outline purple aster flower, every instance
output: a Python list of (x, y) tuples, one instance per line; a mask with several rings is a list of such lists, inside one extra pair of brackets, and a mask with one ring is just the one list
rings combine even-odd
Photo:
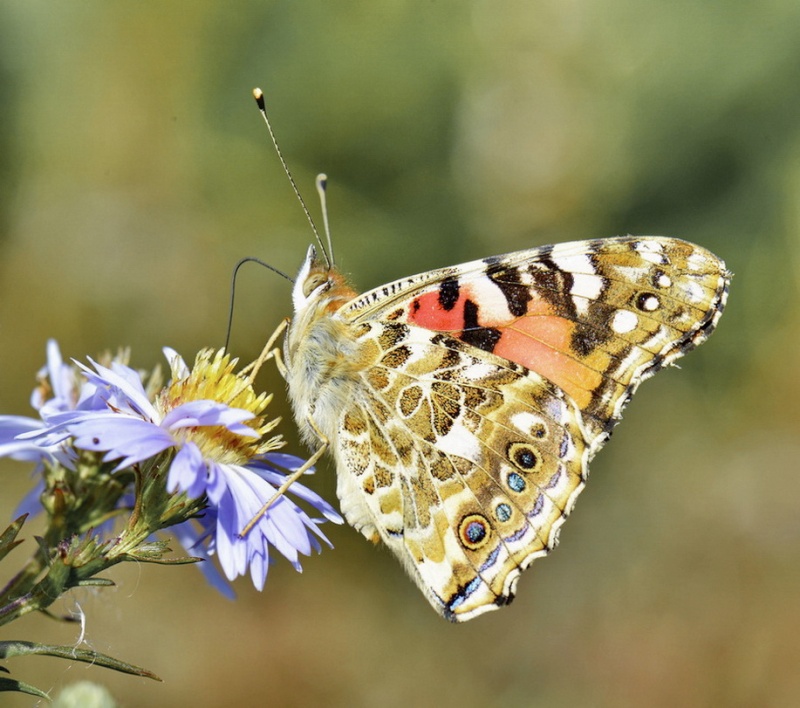
[(38, 500), (44, 488), (41, 478), (44, 462), (49, 461), (67, 466), (72, 465), (70, 451), (59, 444), (45, 445), (41, 440), (21, 439), (17, 436), (44, 430), (47, 426), (46, 420), (48, 416), (75, 409), (79, 405), (90, 409), (95, 391), (79, 374), (77, 367), (64, 363), (57, 342), (52, 339), (47, 341), (47, 364), (37, 373), (37, 385), (31, 394), (31, 404), (41, 417), (37, 418), (20, 416), (0, 415), (0, 457), (35, 463), (33, 475), (40, 480), (25, 497), (15, 511), (15, 517), (23, 513), (35, 514), (42, 510)]
[[(220, 471), (230, 484), (224, 485), (223, 495), (218, 504), (211, 503), (201, 517), (176, 526), (172, 531), (189, 553), (207, 560), (216, 553), (226, 577), (230, 580), (247, 572), (248, 566), (255, 588), (262, 589), (265, 582), (269, 564), (273, 561), (268, 552), (270, 544), (289, 560), (298, 572), (302, 571), (298, 554), (309, 555), (312, 550), (321, 551), (320, 539), (331, 545), (318, 529), (321, 519), (311, 519), (291, 500), (283, 495), (268, 509), (262, 521), (243, 539), (240, 535), (241, 530), (274, 494), (285, 478), (285, 473), (274, 468), (274, 463), (288, 471), (296, 471), (303, 463), (303, 459), (280, 453), (267, 453), (263, 459), (250, 461), (245, 472), (224, 465)], [(296, 481), (289, 490), (300, 499), (321, 511), (328, 520), (341, 524), (340, 516), (315, 493)], [(201, 568), (210, 584), (229, 598), (233, 594), (228, 584), (211, 563), (203, 563)]]
[[(41, 369), (37, 375), (38, 383), (31, 396), (31, 406), (44, 417), (48, 412), (65, 411), (75, 408), (79, 395), (79, 382), (74, 367), (64, 364), (57, 344), (54, 339), (47, 342), (47, 365)], [(16, 440), (17, 435), (43, 429), (47, 425), (42, 419), (20, 416), (0, 416), (0, 456), (6, 456), (16, 460), (35, 462), (39, 464), (45, 459), (54, 459), (58, 450), (23, 440)]]
[[(179, 536), (192, 553), (204, 552), (217, 555), (224, 574), (230, 580), (249, 571), (255, 587), (263, 588), (270, 559), (270, 545), (300, 570), (299, 555), (321, 550), (320, 540), (331, 545), (319, 528), (324, 519), (312, 518), (285, 494), (277, 499), (244, 537), (240, 533), (277, 491), (284, 476), (275, 465), (296, 471), (303, 464), (301, 459), (273, 452), (283, 442), (277, 437), (266, 437), (278, 421), (267, 421), (262, 415), (271, 397), (255, 394), (248, 378), (233, 371), (236, 362), (222, 351), (213, 354), (209, 349), (199, 353), (192, 371), (173, 350), (164, 349), (172, 370), (172, 382), (151, 402), (137, 373), (120, 363), (110, 369), (92, 361), (93, 369), (81, 366), (94, 392), (92, 401), (105, 400), (106, 409), (91, 408), (62, 411), (48, 415), (46, 428), (23, 434), (22, 439), (37, 440), (48, 447), (70, 441), (75, 448), (104, 454), (103, 461), (118, 461), (117, 469), (133, 466), (166, 451), (173, 453), (167, 479), (168, 492), (185, 492), (191, 499), (206, 495), (209, 505), (198, 526), (181, 525)], [(341, 523), (341, 517), (327, 502), (301, 484), (293, 484), (290, 491), (334, 523)]]

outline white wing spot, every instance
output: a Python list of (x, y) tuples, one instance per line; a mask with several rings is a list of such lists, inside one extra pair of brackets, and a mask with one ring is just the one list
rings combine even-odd
[(645, 298), (642, 303), (642, 309), (646, 311), (651, 312), (657, 310), (659, 306), (659, 302), (657, 298), (651, 295)]
[(461, 425), (455, 424), (445, 436), (439, 437), (435, 443), (435, 447), (445, 453), (459, 456), (468, 460), (474, 463), (479, 463), (481, 459), (481, 445), (477, 438)]
[(708, 260), (704, 254), (696, 250), (695, 252), (691, 253), (687, 259), (687, 264), (691, 270), (695, 270), (702, 271), (706, 269), (708, 262)]
[(660, 253), (662, 250), (662, 244), (656, 240), (648, 240), (646, 241), (639, 241), (635, 243), (634, 248), (640, 253)]
[(604, 281), (601, 276), (582, 273), (573, 273), (573, 283), (570, 291), (572, 295), (595, 300), (599, 298), (603, 290)]
[(529, 435), (534, 426), (543, 424), (542, 418), (534, 414), (527, 412), (520, 412), (511, 416), (511, 422), (514, 426), (516, 428), (525, 435)]
[(687, 297), (690, 301), (699, 303), (704, 301), (705, 297), (705, 293), (703, 287), (694, 282), (688, 282), (685, 289)]
[(635, 313), (627, 310), (618, 310), (615, 314), (612, 320), (611, 325), (613, 331), (618, 334), (624, 334), (632, 331), (638, 326), (638, 318)]
[(595, 269), (589, 256), (584, 254), (578, 255), (563, 255), (559, 256), (554, 253), (553, 261), (557, 267), (566, 272), (573, 274), (573, 277), (576, 273), (591, 274), (595, 273)]
[(480, 318), (484, 321), (490, 321), (502, 324), (512, 322), (515, 318), (510, 312), (507, 298), (498, 285), (485, 276), (472, 282), (463, 291), (475, 302), (480, 303)]
[(462, 370), (465, 378), (470, 381), (482, 381), (495, 371), (496, 367), (492, 364), (482, 363), (477, 363), (469, 365)]

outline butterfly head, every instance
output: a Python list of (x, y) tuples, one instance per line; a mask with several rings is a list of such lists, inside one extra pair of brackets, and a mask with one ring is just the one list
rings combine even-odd
[(312, 306), (323, 304), (330, 310), (336, 310), (356, 294), (347, 284), (343, 276), (334, 268), (330, 266), (325, 258), (318, 255), (316, 248), (312, 244), (309, 248), (304, 262), (296, 278), (293, 289), (292, 298), (295, 313), (301, 312)]

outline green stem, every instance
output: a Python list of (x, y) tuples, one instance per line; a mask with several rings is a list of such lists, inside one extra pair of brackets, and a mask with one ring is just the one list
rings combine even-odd
[(46, 564), (46, 557), (41, 545), (32, 557), (28, 560), (23, 568), (15, 575), (10, 580), (0, 593), (0, 605), (7, 603), (13, 598), (16, 598), (25, 593), (33, 586), (36, 578), (40, 575)]
[(133, 468), (135, 484), (135, 499), (133, 508), (128, 523), (128, 527), (131, 528), (135, 526), (138, 522), (141, 514), (142, 492), (144, 481), (144, 475), (138, 463)]

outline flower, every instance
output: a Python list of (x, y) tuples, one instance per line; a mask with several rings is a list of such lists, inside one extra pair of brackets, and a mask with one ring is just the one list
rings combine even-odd
[[(23, 434), (20, 439), (38, 441), (47, 448), (71, 442), (74, 448), (103, 454), (103, 462), (117, 462), (117, 470), (137, 465), (165, 452), (171, 455), (166, 490), (185, 493), (191, 498), (207, 497), (205, 516), (180, 528), (180, 539), (191, 552), (216, 554), (226, 577), (230, 580), (249, 571), (255, 587), (262, 589), (267, 576), (271, 545), (300, 571), (299, 555), (321, 550), (320, 540), (332, 545), (318, 527), (324, 519), (312, 518), (284, 493), (276, 499), (245, 536), (241, 532), (275, 494), (285, 477), (278, 467), (297, 472), (304, 463), (298, 458), (273, 451), (283, 444), (279, 437), (267, 437), (278, 421), (263, 417), (271, 396), (256, 395), (248, 378), (234, 372), (236, 361), (222, 351), (201, 350), (191, 371), (176, 351), (164, 349), (172, 371), (172, 381), (151, 401), (137, 372), (117, 361), (109, 368), (90, 360), (93, 368), (79, 365), (92, 389), (91, 405), (70, 410), (53, 410), (46, 415), (46, 426)], [(342, 523), (341, 517), (325, 500), (297, 482), (289, 490), (334, 523)]]
[(64, 363), (57, 342), (51, 338), (47, 343), (47, 364), (37, 373), (37, 382), (30, 399), (32, 407), (40, 414), (40, 418), (5, 415), (0, 415), (0, 457), (9, 457), (15, 460), (37, 463), (32, 474), (40, 480), (15, 509), (15, 517), (24, 513), (35, 514), (42, 510), (38, 500), (44, 488), (41, 475), (45, 461), (55, 462), (67, 466), (71, 466), (71, 454), (59, 444), (47, 445), (38, 440), (20, 439), (20, 435), (41, 431), (47, 427), (44, 418), (57, 413), (72, 410), (82, 403), (85, 408), (91, 408), (93, 401), (94, 388), (80, 377), (77, 367)]
[[(63, 411), (74, 408), (79, 394), (77, 378), (73, 368), (63, 363), (58, 345), (53, 339), (47, 342), (47, 365), (40, 370), (37, 376), (38, 383), (31, 396), (31, 406), (40, 413)], [(0, 457), (6, 456), (16, 460), (33, 461), (40, 465), (45, 458), (54, 459), (58, 450), (36, 443), (16, 439), (17, 435), (42, 429), (47, 426), (42, 419), (19, 416), (2, 415), (0, 419)]]
[[(269, 452), (264, 459), (251, 461), (244, 474), (223, 470), (229, 484), (218, 504), (211, 503), (202, 517), (176, 526), (172, 531), (186, 550), (192, 554), (208, 560), (211, 555), (217, 554), (226, 577), (230, 580), (245, 573), (249, 564), (252, 581), (257, 589), (263, 589), (270, 561), (269, 544), (273, 546), (290, 561), (298, 572), (302, 571), (298, 554), (310, 555), (311, 550), (319, 552), (323, 549), (317, 537), (332, 545), (316, 527), (323, 521), (310, 518), (292, 501), (283, 494), (266, 512), (262, 520), (248, 535), (246, 539), (241, 538), (240, 531), (275, 493), (286, 476), (273, 465), (277, 465), (289, 471), (296, 471), (305, 461), (291, 455)], [(289, 490), (300, 499), (319, 509), (328, 520), (341, 524), (341, 518), (324, 500), (299, 482), (294, 482)], [(211, 563), (203, 563), (201, 568), (210, 584), (228, 597), (233, 593)]]
[[(64, 363), (57, 342), (52, 339), (47, 342), (47, 364), (37, 373), (37, 384), (31, 395), (31, 405), (39, 413), (40, 418), (0, 415), (0, 457), (6, 456), (16, 460), (37, 462), (37, 470), (41, 470), (41, 463), (47, 459), (70, 467), (72, 457), (70, 450), (56, 442), (45, 442), (36, 435), (37, 431), (44, 432), (56, 416), (76, 410), (106, 410), (106, 400), (99, 397), (97, 387), (82, 376), (78, 366)], [(122, 367), (129, 370), (124, 364), (127, 355), (123, 353), (110, 360), (112, 367)]]

